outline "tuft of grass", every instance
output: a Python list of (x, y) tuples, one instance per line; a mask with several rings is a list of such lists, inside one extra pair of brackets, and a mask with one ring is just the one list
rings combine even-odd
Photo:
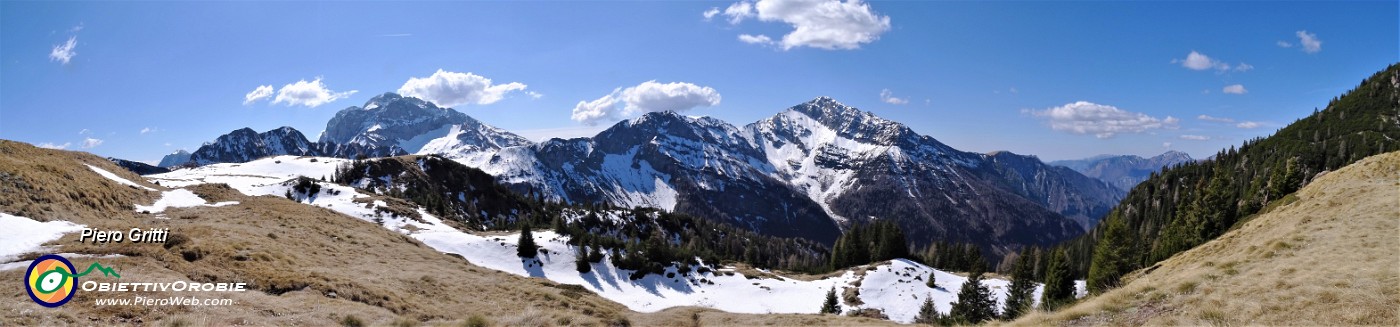
[(339, 322), (341, 326), (348, 327), (361, 327), (365, 326), (364, 321), (354, 315), (347, 315), (341, 318)]
[(488, 327), (492, 323), (484, 317), (478, 314), (474, 314), (469, 317), (466, 320), (463, 324), (464, 327)]

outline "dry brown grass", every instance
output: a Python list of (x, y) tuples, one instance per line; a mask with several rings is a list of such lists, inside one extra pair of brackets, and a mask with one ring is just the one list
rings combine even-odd
[(1125, 277), (1126, 285), (1054, 313), (1037, 312), (1015, 322), (1019, 325), (1400, 325), (1400, 151), (1374, 156), (1321, 177), (1269, 212), (1258, 216), (1217, 239)]
[(893, 326), (898, 324), (885, 320), (860, 317), (850, 317), (835, 315), (767, 314), (769, 315), (738, 314), (725, 312), (707, 308), (685, 307), (676, 307), (653, 313), (632, 313), (629, 320), (633, 326)]
[[(132, 203), (151, 203), (158, 194), (112, 183), (77, 162), (90, 163), (144, 184), (141, 178), (88, 153), (38, 149), (26, 144), (0, 140), (0, 171), (10, 178), (0, 180), (0, 211), (45, 220), (62, 219), (102, 229), (169, 228), (173, 234), (167, 245), (116, 243), (101, 245), (78, 243), (74, 233), (51, 243), (64, 252), (99, 255), (120, 254), (121, 258), (73, 259), (74, 265), (85, 266), (94, 261), (116, 268), (123, 278), (83, 277), (88, 280), (134, 282), (247, 282), (252, 290), (245, 292), (216, 293), (164, 292), (116, 293), (79, 292), (71, 302), (55, 310), (32, 304), (21, 287), (0, 287), (0, 325), (277, 325), (328, 326), (357, 321), (369, 326), (392, 325), (533, 325), (610, 326), (692, 325), (696, 318), (704, 325), (872, 325), (879, 321), (830, 316), (802, 315), (744, 315), (684, 307), (652, 314), (632, 312), (581, 287), (522, 277), (479, 267), (457, 257), (443, 254), (407, 236), (322, 208), (303, 205), (276, 196), (248, 197), (224, 185), (203, 185), (189, 188), (209, 201), (239, 201), (238, 206), (171, 208), (164, 213), (169, 219), (133, 212)], [(191, 296), (234, 299), (234, 306), (94, 306), (96, 297), (158, 297)], [(21, 280), (23, 270), (0, 271), (0, 281)]]

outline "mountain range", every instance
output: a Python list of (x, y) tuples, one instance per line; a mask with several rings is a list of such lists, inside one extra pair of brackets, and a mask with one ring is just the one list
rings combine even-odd
[(434, 153), (495, 175), (499, 182), (523, 194), (574, 204), (606, 203), (624, 207), (653, 207), (721, 221), (769, 235), (806, 238), (830, 244), (846, 226), (883, 219), (895, 220), (917, 245), (938, 241), (976, 244), (993, 253), (1005, 253), (1021, 245), (1049, 245), (1081, 234), (1122, 198), (1123, 190), (1070, 169), (1046, 164), (1035, 157), (1003, 152), (984, 154), (957, 150), (905, 126), (823, 96), (788, 108), (769, 118), (739, 127), (711, 117), (690, 117), (671, 112), (654, 112), (618, 123), (592, 137), (548, 140), (538, 143), (478, 121), (458, 111), (415, 98), (386, 93), (336, 113), (315, 143), (288, 126), (261, 133), (244, 128), (222, 136), (191, 153), (189, 160), (200, 165), (222, 162), (243, 162), (271, 155), (299, 155), (349, 158)]
[(1149, 158), (1132, 155), (1103, 155), (1077, 160), (1062, 160), (1049, 162), (1050, 165), (1067, 167), (1090, 177), (1098, 179), (1110, 184), (1126, 193), (1134, 187), (1149, 178), (1152, 173), (1180, 164), (1195, 161), (1188, 154), (1178, 151), (1168, 151), (1162, 154)]

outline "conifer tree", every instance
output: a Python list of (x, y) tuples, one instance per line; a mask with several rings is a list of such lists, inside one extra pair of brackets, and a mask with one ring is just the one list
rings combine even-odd
[(976, 324), (996, 317), (995, 306), (996, 302), (989, 288), (981, 283), (984, 274), (979, 270), (974, 272), (962, 286), (958, 295), (958, 301), (952, 307), (949, 316), (957, 322), (965, 324)]
[(526, 222), (521, 224), (521, 232), (518, 244), (518, 256), (525, 258), (536, 258), (538, 251), (538, 247), (534, 241), (532, 235), (529, 224), (530, 223)]
[(918, 324), (927, 324), (931, 325), (940, 323), (944, 318), (941, 313), (938, 312), (934, 304), (932, 295), (929, 294), (921, 306), (918, 314), (914, 322)]
[(936, 273), (937, 272), (931, 271), (927, 278), (926, 285), (930, 288), (937, 288), (937, 286), (935, 282), (935, 277)]
[(1008, 288), (1008, 293), (1002, 315), (1002, 318), (1006, 320), (1014, 320), (1031, 309), (1034, 300), (1033, 296), (1036, 285), (1033, 278), (1033, 258), (1030, 258), (1030, 251), (1024, 251), (1018, 256), (1012, 272), (1012, 281)]
[(840, 312), (835, 291), (833, 286), (828, 292), (825, 297), (820, 313), (823, 314), (839, 314)]
[(1070, 302), (1074, 299), (1074, 287), (1067, 255), (1063, 249), (1056, 249), (1051, 256), (1047, 269), (1044, 289), (1041, 302), (1044, 309), (1053, 311), (1061, 306)]
[(576, 252), (576, 270), (580, 273), (590, 273), (592, 268), (588, 256), (589, 250), (586, 245), (580, 244)]
[(1107, 224), (1099, 243), (1095, 246), (1087, 280), (1088, 291), (1096, 294), (1117, 286), (1121, 276), (1136, 268), (1137, 258), (1132, 236), (1125, 222), (1115, 214), (1111, 214), (1103, 223)]

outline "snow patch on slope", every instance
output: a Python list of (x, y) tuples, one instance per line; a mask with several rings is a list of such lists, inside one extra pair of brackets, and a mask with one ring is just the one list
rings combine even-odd
[(39, 222), (26, 217), (12, 215), (5, 213), (0, 213), (0, 239), (0, 263), (7, 263), (18, 258), (22, 254), (32, 252), (42, 252), (47, 250), (42, 245), (47, 242), (58, 239), (64, 234), (81, 231), (86, 226), (64, 221)]
[(149, 187), (138, 184), (129, 180), (123, 178), (115, 174), (97, 167), (87, 164), (83, 164), (93, 171), (104, 177), (114, 181), (121, 184), (135, 187), (143, 189), (149, 191), (156, 191), (158, 190)]
[[(664, 273), (631, 281), (632, 271), (615, 268), (609, 257), (592, 265), (592, 272), (584, 274), (574, 270), (577, 247), (567, 244), (569, 238), (550, 231), (534, 231), (535, 243), (545, 250), (536, 258), (526, 259), (516, 256), (519, 234), (484, 236), (461, 231), (419, 208), (420, 219), (386, 216), (374, 209), (385, 204), (381, 201), (355, 203), (355, 199), (367, 196), (350, 187), (323, 182), (323, 192), (307, 198), (297, 197), (300, 202), (328, 208), (357, 219), (376, 222), (391, 230), (408, 235), (441, 252), (457, 254), (476, 265), (521, 276), (544, 278), (560, 283), (578, 285), (638, 312), (654, 312), (677, 306), (698, 306), (739, 313), (818, 313), (827, 290), (835, 288), (839, 295), (846, 288), (859, 288), (863, 305), (858, 308), (840, 304), (844, 311), (866, 308), (882, 309), (893, 321), (911, 323), (924, 298), (932, 296), (940, 312), (947, 312), (966, 278), (901, 259), (877, 265), (858, 267), (835, 276), (811, 281), (803, 281), (776, 275), (751, 278), (731, 267), (723, 267), (714, 272), (679, 274), (676, 266), (667, 267)], [(320, 158), (314, 163), (305, 157), (281, 156), (240, 164), (217, 164), (147, 177), (164, 185), (190, 185), (204, 183), (225, 183), (247, 195), (283, 195), (289, 187), (286, 182), (298, 176), (329, 176), (344, 159)], [(631, 169), (631, 156), (619, 156), (613, 164), (614, 169), (629, 169), (638, 183), (645, 183), (648, 198), (664, 197), (663, 182), (655, 172), (644, 162), (638, 162), (640, 169)], [(1000, 303), (1005, 300), (1008, 281), (987, 278), (983, 283), (990, 287)], [(922, 280), (932, 271), (936, 274), (938, 288), (928, 288)], [(617, 220), (604, 213), (602, 219)], [(858, 275), (854, 270), (866, 270)], [(1076, 287), (1083, 289), (1082, 281)]]
[(208, 204), (207, 201), (190, 191), (185, 189), (174, 190), (163, 192), (161, 198), (156, 201), (150, 206), (135, 205), (135, 211), (139, 212), (154, 213), (161, 213), (166, 209), (172, 207), (178, 208), (183, 207), (206, 206), (216, 207), (239, 204), (235, 201), (230, 201)]

